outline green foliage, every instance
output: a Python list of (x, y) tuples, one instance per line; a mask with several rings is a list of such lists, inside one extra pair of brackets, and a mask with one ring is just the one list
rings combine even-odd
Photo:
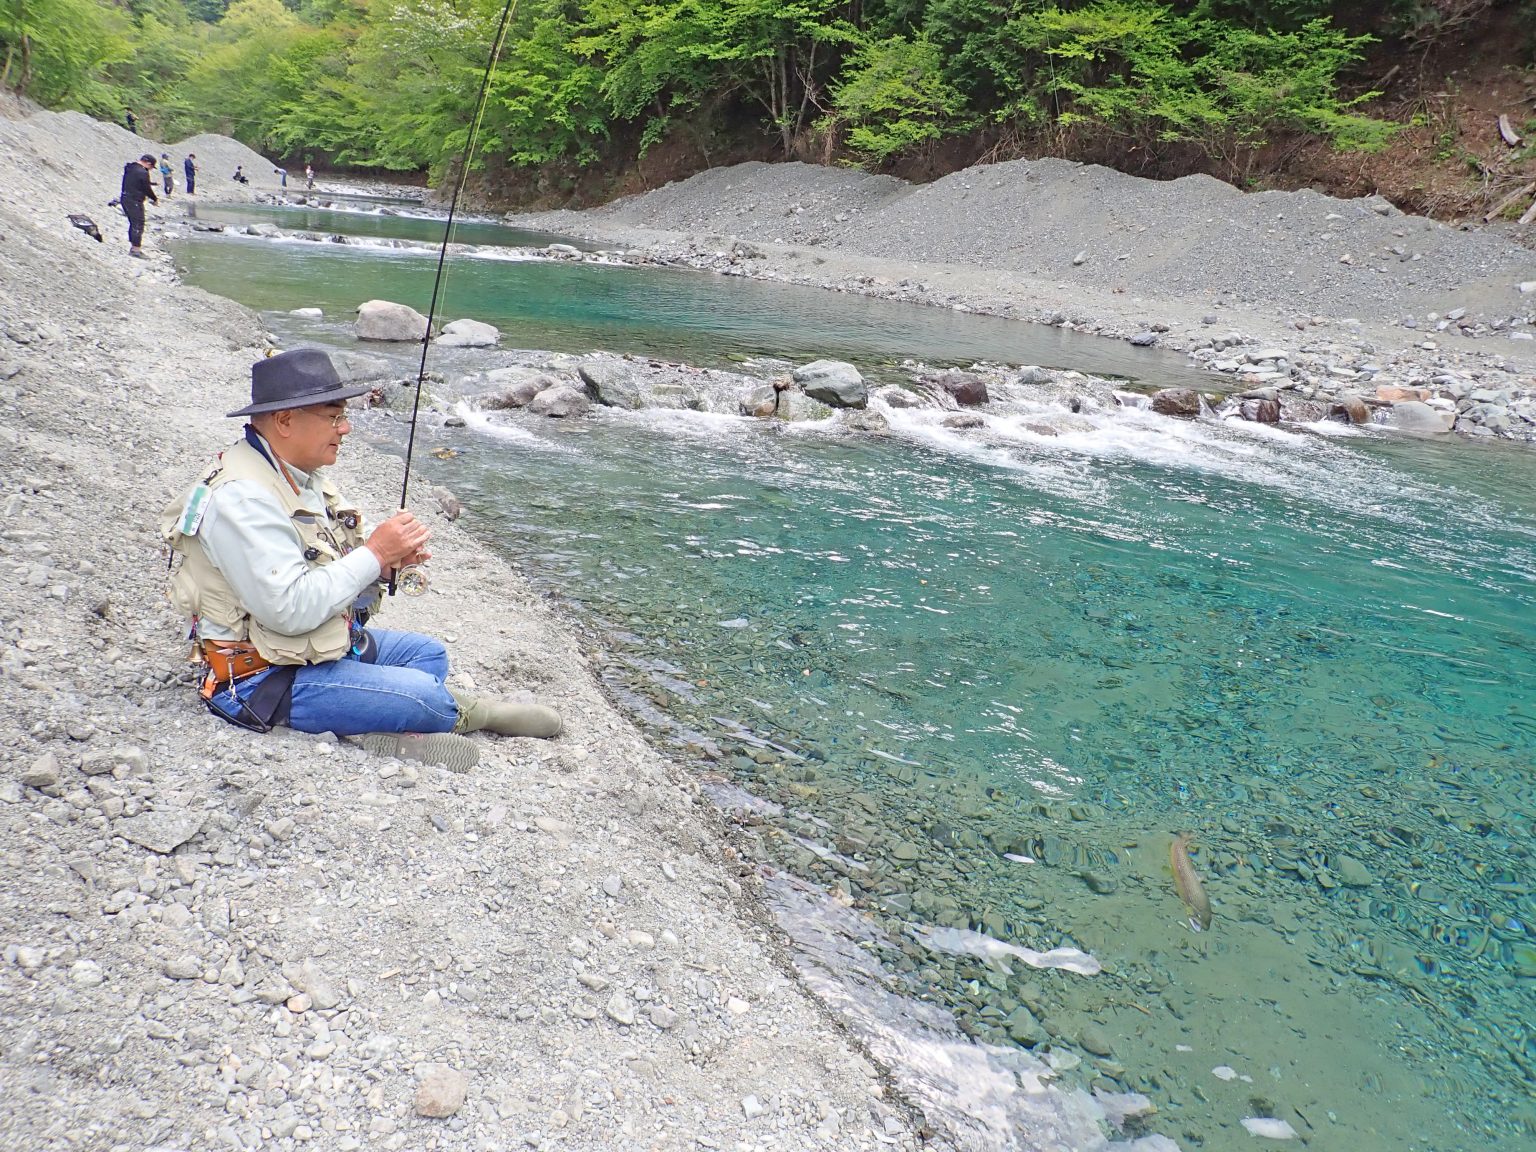
[(1349, 111), (1367, 96), (1345, 101), (1337, 96), (1337, 75), (1357, 60), (1366, 37), (1351, 37), (1318, 19), (1291, 31), (1259, 31), (1196, 15), (1181, 16), (1154, 0), (1097, 0), (1069, 11), (1052, 5), (1011, 20), (1007, 31), (1017, 44), (1048, 61), (1033, 94), (1049, 102), (1056, 124), (1068, 130), (1105, 134), (1142, 147), (1163, 143), (1190, 143), (1227, 165), (1234, 176), (1275, 131), (1309, 131), (1344, 149), (1373, 149), (1383, 146), (1393, 130), (1389, 125)]
[(834, 90), (834, 105), (850, 126), (848, 141), (853, 150), (879, 161), (940, 138), (946, 126), (954, 121), (964, 104), (964, 97), (944, 78), (943, 59), (938, 47), (924, 36), (913, 41), (898, 35), (864, 45), (848, 60), (843, 79)]
[(73, 108), (116, 118), (117, 93), (103, 79), (103, 70), (128, 58), (131, 51), (131, 22), (117, 9), (89, 0), (7, 0), (0, 12), (0, 85), (51, 106)]
[[(1239, 177), (1257, 150), (1278, 133), (1315, 135), (1341, 148), (1380, 148), (1391, 132), (1340, 95), (1340, 78), (1358, 66), (1365, 38), (1340, 31), (1430, 20), (1440, 29), (1495, 0), (596, 0), (520, 0), (494, 72), (472, 163), (572, 169), (618, 147), (644, 150), (684, 123), (764, 124), (787, 155), (815, 131), (878, 164), (983, 124), (1137, 148), (1197, 147)], [(214, 128), (279, 156), (313, 156), (359, 166), (448, 172), (464, 147), (503, 0), (0, 0), (0, 50), (5, 84), (48, 102), (118, 118), (125, 103), (137, 111), (145, 130), (163, 138)]]

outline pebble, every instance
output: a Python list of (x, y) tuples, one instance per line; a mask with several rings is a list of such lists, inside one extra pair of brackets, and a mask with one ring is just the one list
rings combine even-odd
[(56, 755), (50, 752), (37, 757), (21, 774), (20, 779), (21, 783), (31, 788), (44, 789), (57, 787), (60, 777), (60, 764)]
[(415, 1094), (414, 1107), (416, 1115), (433, 1118), (445, 1118), (455, 1115), (463, 1105), (467, 1096), (468, 1080), (464, 1073), (454, 1069), (438, 1066), (428, 1071), (422, 1079)]
[(605, 1012), (610, 1018), (623, 1025), (631, 1025), (635, 1023), (637, 1016), (634, 1002), (621, 993), (615, 993), (605, 1006)]

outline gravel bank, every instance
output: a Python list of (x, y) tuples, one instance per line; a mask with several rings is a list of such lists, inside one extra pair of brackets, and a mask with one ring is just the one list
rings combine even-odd
[[(189, 686), (180, 624), (164, 601), (164, 552), (153, 528), (159, 508), (239, 429), (221, 414), (239, 405), (265, 338), (255, 317), (233, 304), (178, 285), (158, 245), (159, 221), (187, 198), (150, 210), (149, 261), (130, 261), (121, 218), (105, 208), (127, 159), (161, 146), (78, 115), (23, 114), (0, 106), (0, 174), (17, 195), (0, 201), (0, 497), (6, 513), (0, 532), (0, 745), (0, 847), (8, 877), (0, 902), (0, 1146), (20, 1149), (365, 1148), (772, 1149), (917, 1147), (912, 1127), (873, 1067), (785, 972), (775, 934), (754, 912), (755, 877), (739, 875), (722, 849), (713, 808), (604, 701), (572, 635), (517, 575), (456, 525), (438, 523), (431, 595), (389, 604), (384, 622), (448, 637), (462, 686), (557, 701), (568, 721), (558, 741), (486, 741), (481, 766), (465, 777), (372, 758), (350, 745), (283, 732), (253, 737), (206, 716)], [(376, 516), (391, 507), (399, 463), (351, 445), (338, 471)], [(271, 181), (269, 163), (229, 142), (197, 139), (207, 198), (253, 194), (227, 181), (235, 162)], [(70, 226), (65, 214), (85, 211), (106, 231), (101, 245)]]
[[(1536, 255), (1492, 231), (1466, 231), (1401, 213), (1379, 197), (1345, 202), (1311, 192), (1245, 194), (1205, 176), (1156, 183), (1093, 166), (1043, 159), (972, 168), (920, 187), (886, 177), (800, 164), (747, 164), (716, 170), (590, 211), (513, 215), (508, 223), (571, 234), (718, 271), (1025, 319), (1187, 351), (1195, 363), (1213, 370), (1213, 392), (1280, 386), (1326, 402), (1347, 391), (1386, 406), (1404, 388), (1420, 390), (1455, 414), (1458, 432), (1536, 440)], [(1251, 364), (1268, 362), (1281, 370), (1254, 375)], [(1251, 362), (1243, 350), (1282, 353)]]

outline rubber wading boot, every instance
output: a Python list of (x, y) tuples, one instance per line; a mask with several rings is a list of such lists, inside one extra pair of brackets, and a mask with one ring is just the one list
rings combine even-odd
[(554, 709), (544, 705), (491, 700), (465, 695), (455, 692), (453, 696), (458, 705), (459, 715), (453, 731), (459, 733), (486, 731), (501, 735), (540, 738), (554, 738), (562, 731), (562, 718)]
[(457, 772), (465, 772), (478, 762), (479, 752), (477, 744), (465, 736), (452, 733), (372, 733), (361, 737), (362, 746), (373, 754), (411, 760)]

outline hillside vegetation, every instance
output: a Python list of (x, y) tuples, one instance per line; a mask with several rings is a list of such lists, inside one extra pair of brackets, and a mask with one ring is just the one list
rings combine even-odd
[[(1379, 189), (1420, 210), (1473, 211), (1519, 190), (1532, 155), (1525, 138), (1536, 135), (1530, 48), (1536, 41), (1536, 0), (1085, 0), (515, 0), (490, 86), (475, 158), (486, 196), (507, 201), (580, 202), (658, 182), (717, 162), (778, 156), (849, 163), (923, 179), (980, 160), (1058, 154), (1158, 177), (1205, 171), (1244, 186), (1318, 184), (1341, 193)], [(52, 107), (72, 107), (119, 120), (130, 107), (144, 132), (166, 140), (216, 130), (294, 162), (440, 175), (460, 155), (503, 10), (499, 0), (9, 0), (0, 27), (3, 85)], [(1508, 144), (1479, 105), (1502, 83), (1507, 93)], [(1471, 140), (1463, 141), (1466, 116), (1481, 117)]]

